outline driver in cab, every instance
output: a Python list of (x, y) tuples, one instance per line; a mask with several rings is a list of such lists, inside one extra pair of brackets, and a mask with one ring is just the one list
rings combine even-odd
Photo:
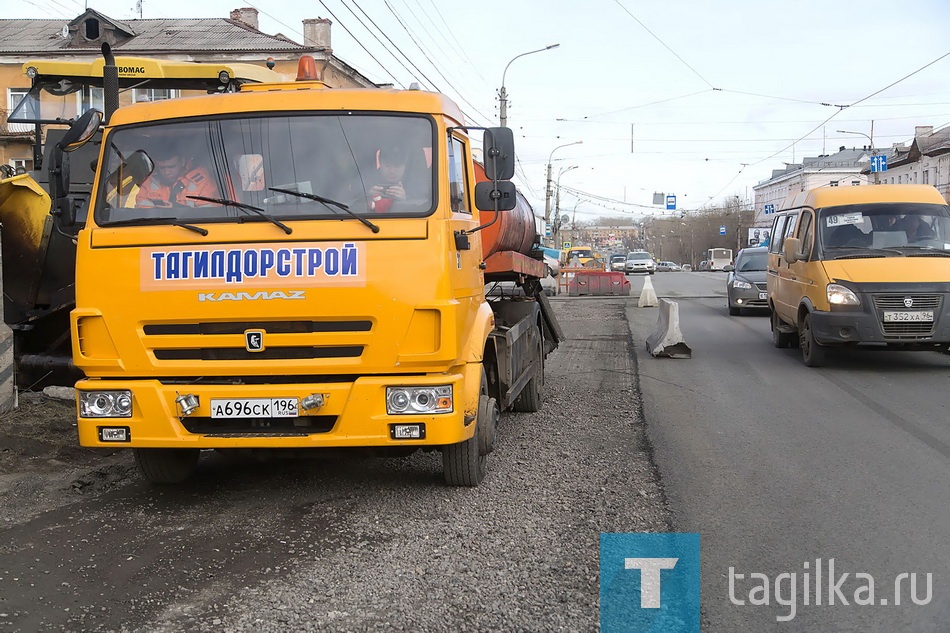
[(218, 190), (209, 173), (204, 167), (193, 166), (191, 160), (173, 150), (156, 150), (155, 167), (153, 171), (140, 187), (136, 197), (136, 207), (202, 206), (208, 204), (208, 202), (187, 198), (191, 196), (219, 197)]

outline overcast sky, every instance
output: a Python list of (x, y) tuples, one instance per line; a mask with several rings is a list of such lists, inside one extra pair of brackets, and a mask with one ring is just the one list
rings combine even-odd
[[(694, 210), (735, 195), (753, 201), (753, 186), (787, 163), (848, 147), (870, 144), (866, 136), (838, 133), (839, 129), (871, 134), (877, 147), (912, 141), (915, 125), (950, 125), (950, 2), (943, 0), (882, 1), (818, 0), (772, 3), (755, 0), (585, 0), (486, 0), (476, 3), (447, 0), (269, 0), (265, 2), (144, 0), (141, 17), (227, 17), (232, 9), (248, 5), (260, 10), (260, 30), (302, 41), (302, 19), (331, 18), (333, 53), (375, 81), (407, 86), (414, 81), (452, 96), (476, 126), (498, 124), (498, 92), (506, 65), (517, 55), (557, 43), (558, 48), (521, 57), (510, 64), (504, 82), (509, 96), (508, 123), (515, 131), (520, 166), (518, 182), (539, 213), (543, 213), (546, 165), (555, 147), (582, 139), (583, 144), (560, 148), (553, 152), (553, 176), (574, 165), (560, 177), (561, 187), (583, 192), (582, 199), (562, 192), (561, 214), (577, 211), (577, 219), (664, 213), (652, 204), (654, 191), (677, 195), (678, 209)], [(119, 20), (139, 17), (132, 0), (6, 0), (3, 18), (73, 18), (87, 6)]]

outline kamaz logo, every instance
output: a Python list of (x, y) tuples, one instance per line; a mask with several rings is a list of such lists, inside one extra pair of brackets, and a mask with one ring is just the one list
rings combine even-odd
[(270, 300), (284, 299), (282, 300), (289, 300), (306, 299), (305, 291), (301, 290), (287, 292), (279, 291), (270, 292), (266, 291), (248, 292), (198, 293), (198, 302), (243, 301)]
[(116, 71), (120, 74), (145, 74), (145, 67), (119, 66)]

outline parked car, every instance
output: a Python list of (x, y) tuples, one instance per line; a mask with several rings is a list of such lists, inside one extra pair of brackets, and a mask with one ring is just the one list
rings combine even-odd
[(688, 263), (685, 263), (681, 265), (681, 270), (684, 271), (688, 271), (686, 272), (692, 271), (692, 265)]
[(677, 264), (671, 261), (659, 261), (656, 265), (656, 272), (671, 272), (680, 271), (681, 267)]
[(626, 256), (622, 254), (616, 254), (610, 256), (609, 263), (609, 270), (613, 271), (617, 271), (624, 272), (626, 263)]
[(635, 273), (646, 273), (652, 275), (656, 269), (655, 261), (650, 253), (645, 251), (629, 252), (626, 257), (625, 270), (626, 274)]
[(768, 247), (751, 247), (739, 251), (735, 264), (726, 266), (728, 274), (726, 285), (728, 310), (730, 315), (739, 316), (743, 308), (768, 309), (768, 298), (766, 276), (768, 253)]

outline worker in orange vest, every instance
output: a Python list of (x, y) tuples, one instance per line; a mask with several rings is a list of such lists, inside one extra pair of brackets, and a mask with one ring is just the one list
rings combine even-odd
[(199, 206), (209, 204), (208, 202), (188, 198), (188, 196), (220, 197), (217, 188), (208, 170), (203, 167), (194, 167), (189, 159), (175, 153), (156, 160), (153, 172), (142, 184), (136, 196), (136, 207)]

